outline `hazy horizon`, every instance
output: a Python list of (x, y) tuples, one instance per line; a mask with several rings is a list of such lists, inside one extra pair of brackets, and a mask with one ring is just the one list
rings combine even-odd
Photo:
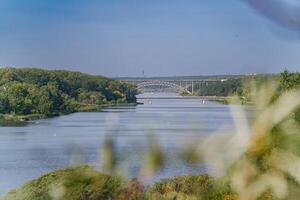
[(30, 0), (26, 1), (10, 0), (0, 0), (0, 66), (31, 67), (40, 67), (50, 69), (61, 69), (77, 71), (111, 77), (138, 77), (143, 76), (143, 70), (146, 77), (162, 76), (220, 75), (229, 74), (278, 73), (286, 69), (293, 71), (300, 70), (300, 30), (298, 21), (281, 18), (275, 15), (279, 8), (283, 7), (283, 12), (289, 12), (289, 7), (300, 8), (300, 0), (275, 0), (268, 10), (255, 0), (229, 0), (225, 1), (213, 0), (189, 0), (185, 1), (175, 0), (154, 0), (150, 1), (126, 0), (122, 1), (110, 0), (96, 1), (72, 0)]
[[(216, 76), (238, 76), (265, 75), (275, 75), (280, 73), (284, 71), (285, 70), (287, 70), (291, 72), (298, 72), (298, 70), (292, 71), (294, 70), (284, 69), (278, 72), (255, 73), (229, 73), (217, 74), (219, 73), (213, 74), (184, 74), (174, 75), (170, 74), (166, 75), (152, 75), (148, 76), (144, 75), (144, 77), (141, 73), (141, 75), (121, 76), (107, 76), (105, 77), (112, 78), (120, 79), (125, 78), (150, 78), (179, 77), (197, 77)], [(106, 75), (95, 73), (86, 72), (83, 70), (78, 70), (69, 68), (55, 67), (49, 67), (37, 66), (33, 67), (23, 66), (0, 66), (0, 70), (2, 68), (14, 68), (18, 69), (25, 68), (39, 69), (52, 70), (64, 70), (76, 72), (80, 72), (93, 75), (100, 76), (104, 76)]]

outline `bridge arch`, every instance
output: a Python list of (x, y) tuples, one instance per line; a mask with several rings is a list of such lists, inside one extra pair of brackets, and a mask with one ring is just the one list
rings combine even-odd
[(162, 88), (170, 88), (175, 90), (179, 92), (185, 92), (189, 94), (191, 94), (191, 93), (187, 88), (175, 83), (166, 81), (160, 81), (155, 80), (151, 81), (147, 81), (138, 83), (137, 86), (138, 90), (144, 91), (143, 90), (155, 87)]

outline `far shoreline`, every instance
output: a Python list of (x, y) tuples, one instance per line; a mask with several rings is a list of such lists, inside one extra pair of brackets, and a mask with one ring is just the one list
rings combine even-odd
[(111, 107), (122, 106), (136, 106), (141, 104), (143, 103), (134, 102), (132, 103), (113, 103), (98, 105), (86, 105), (86, 107), (84, 107), (73, 112), (67, 113), (61, 113), (49, 116), (48, 116), (41, 114), (18, 115), (10, 114), (0, 114), (0, 127), (3, 126), (13, 127), (18, 126), (23, 126), (28, 124), (37, 120), (55, 118), (55, 117), (64, 116), (76, 113), (93, 112), (102, 112), (102, 109)]

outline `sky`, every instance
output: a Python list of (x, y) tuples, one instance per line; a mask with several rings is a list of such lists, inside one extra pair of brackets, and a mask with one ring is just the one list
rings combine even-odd
[[(50, 69), (62, 69), (78, 71), (112, 77), (127, 76), (142, 76), (142, 71), (148, 76), (238, 74), (261, 73), (276, 73), (286, 69), (293, 71), (300, 70), (300, 28), (295, 24), (285, 23), (280, 14), (276, 19), (276, 9), (268, 8), (265, 4), (260, 7), (256, 0), (91, 0), (0, 0), (0, 66), (31, 67), (38, 67)], [(296, 7), (300, 5), (299, 0), (285, 0), (292, 6)]]

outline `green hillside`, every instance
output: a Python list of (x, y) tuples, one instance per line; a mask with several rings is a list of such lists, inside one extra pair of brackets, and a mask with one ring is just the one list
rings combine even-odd
[(54, 70), (54, 71), (32, 68), (22, 68), (18, 69), (14, 68), (0, 68), (0, 114), (4, 117), (9, 118), (12, 116), (24, 116), (24, 115), (32, 117), (37, 116), (54, 116), (62, 114), (66, 114), (79, 111), (84, 111), (97, 110), (103, 105), (110, 104), (132, 103), (136, 102), (135, 96), (137, 92), (136, 87), (116, 80), (109, 79), (101, 76), (95, 76), (82, 73), (60, 70)]

